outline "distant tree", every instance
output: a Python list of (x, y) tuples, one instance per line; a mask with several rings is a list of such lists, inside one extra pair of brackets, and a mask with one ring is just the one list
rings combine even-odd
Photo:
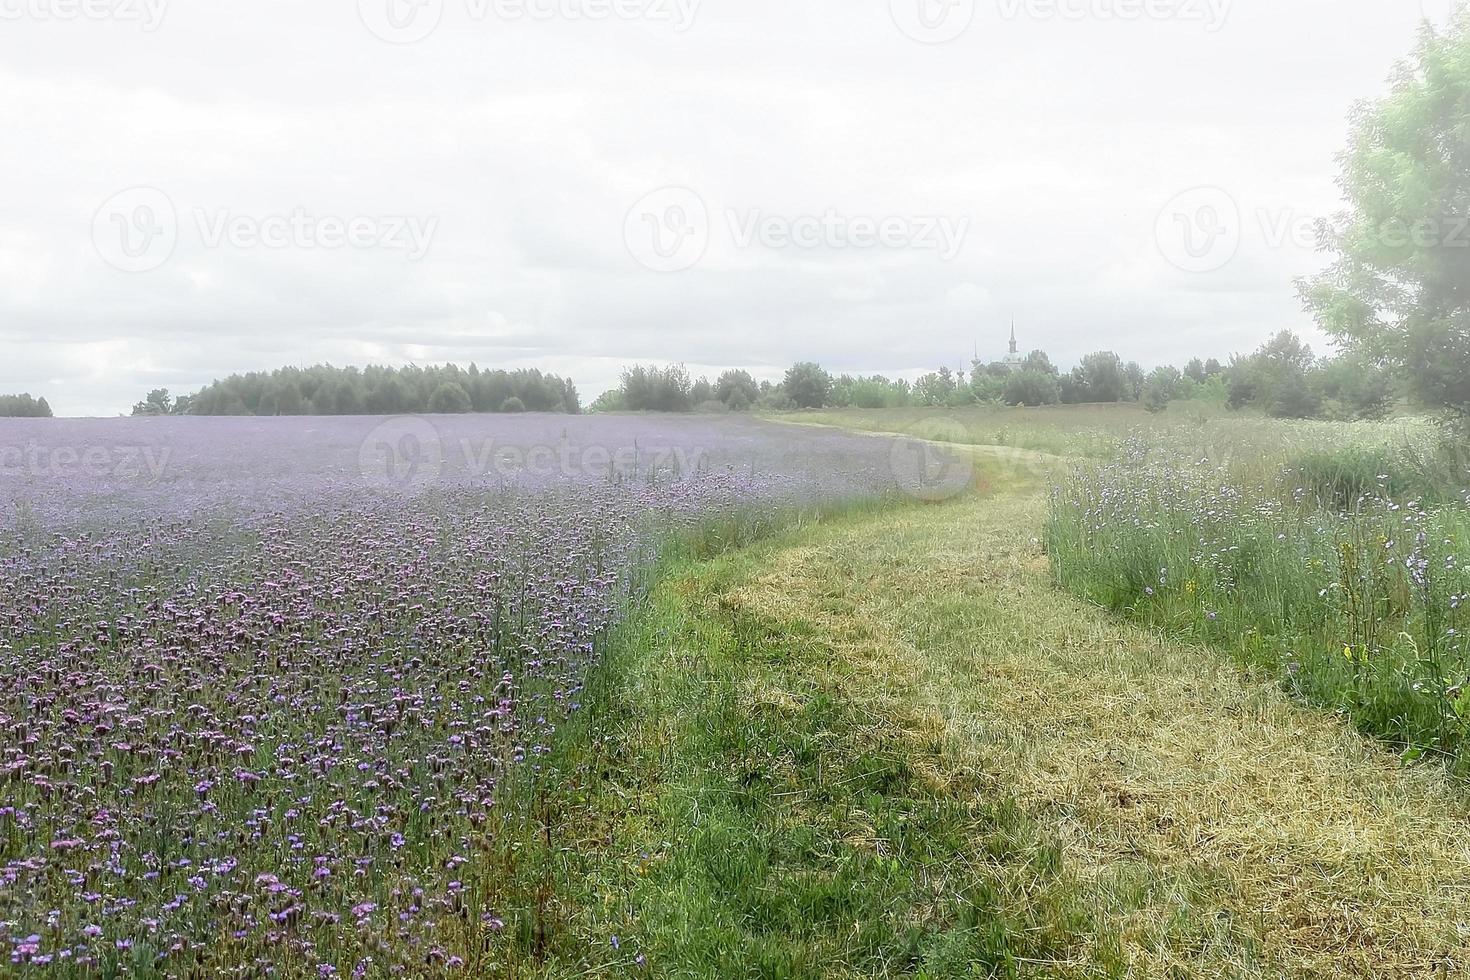
[(1303, 299), (1322, 327), (1358, 356), (1397, 368), (1408, 382), (1410, 393), (1422, 404), (1470, 419), (1470, 196), (1470, 8), (1462, 8), (1443, 32), (1425, 25), (1416, 52), (1398, 67), (1386, 98), (1354, 107), (1350, 146), (1341, 156), (1340, 184), (1349, 208), (1318, 230), (1322, 246), (1337, 258), (1325, 272), (1299, 283)]
[(435, 389), (429, 400), (428, 409), (431, 414), (467, 414), (473, 410), (472, 399), (460, 384), (452, 382), (445, 382)]
[(570, 377), (561, 379), (562, 393), (562, 405), (561, 410), (568, 414), (581, 414), (582, 409), (580, 396), (578, 390)]
[[(398, 414), (429, 411), (436, 392), (444, 386), (454, 385), (470, 399), (471, 411), (496, 412), (509, 398), (518, 397), (534, 411), (579, 413), (580, 401), (572, 381), (535, 370), (483, 371), (473, 364), (468, 372), (454, 365), (397, 368), (380, 366), (337, 368), (327, 364), (305, 368), (287, 368), (232, 376), (216, 381), (194, 395), (182, 397), (173, 405), (173, 414), (222, 415), (319, 415)], [(157, 405), (139, 404), (145, 414), (157, 414)]]
[(763, 383), (761, 395), (756, 404), (756, 408), (761, 411), (789, 411), (798, 407), (792, 400), (787, 393), (784, 385)]
[(1275, 417), (1292, 418), (1315, 417), (1321, 413), (1323, 405), (1321, 393), (1312, 382), (1311, 374), (1316, 361), (1311, 348), (1291, 331), (1281, 331), (1249, 357), (1234, 359), (1229, 374), (1229, 405), (1234, 408), (1253, 406)]
[(1201, 359), (1196, 357), (1190, 360), (1183, 371), (1184, 376), (1197, 384), (1203, 384), (1208, 377), (1205, 365)]
[(1137, 401), (1141, 399), (1146, 381), (1146, 373), (1141, 364), (1136, 361), (1130, 361), (1123, 367), (1124, 385), (1124, 400)]
[(168, 390), (160, 388), (150, 391), (145, 400), (137, 403), (133, 408), (132, 412), (133, 416), (158, 416), (171, 414), (173, 409), (173, 402)]
[(277, 414), (284, 416), (299, 416), (305, 414), (305, 399), (298, 383), (293, 377), (278, 382), (274, 393), (277, 407)]
[(25, 418), (52, 418), (52, 410), (44, 397), (36, 398), (26, 393), (17, 395), (0, 395), (0, 417)]
[(1052, 375), (1056, 375), (1060, 373), (1044, 350), (1034, 350), (1028, 354), (1022, 363), (1020, 370)]
[(519, 397), (512, 396), (504, 401), (499, 408), (499, 413), (510, 414), (524, 413), (527, 409), (523, 401)]
[(1222, 377), (1226, 370), (1219, 360), (1210, 357), (1205, 364), (1205, 372), (1206, 378)]
[(331, 399), (333, 412), (338, 415), (356, 415), (363, 414), (365, 410), (363, 399), (358, 387), (347, 378), (343, 378), (337, 382)]
[(931, 407), (950, 405), (955, 399), (957, 388), (957, 382), (954, 374), (949, 368), (945, 367), (921, 377), (913, 385), (913, 399), (916, 404)]
[(1018, 406), (1039, 406), (1057, 403), (1060, 399), (1060, 384), (1057, 375), (1039, 370), (1024, 369), (1012, 374), (1006, 384), (1003, 397), (1006, 404)]
[(692, 390), (693, 386), (686, 369), (682, 364), (665, 367), (638, 365), (625, 370), (622, 377), (621, 394), (626, 410), (658, 412), (690, 412), (694, 405)]
[(820, 408), (824, 406), (832, 388), (832, 380), (829, 374), (818, 365), (810, 362), (802, 362), (795, 365), (787, 371), (783, 385), (786, 396), (796, 408)]
[(1373, 362), (1362, 356), (1350, 354), (1319, 363), (1313, 381), (1320, 390), (1326, 402), (1326, 412), (1331, 417), (1345, 420), (1386, 418), (1391, 412), (1398, 396), (1395, 376), (1385, 365)]
[(623, 397), (621, 389), (611, 389), (598, 396), (589, 407), (589, 411), (593, 413), (622, 412), (627, 410)]
[(901, 407), (910, 404), (909, 386), (903, 381), (892, 381), (880, 375), (865, 377), (844, 375), (834, 380), (828, 404), (834, 407), (849, 407), (865, 409), (875, 409)]
[(985, 403), (998, 402), (1002, 400), (1005, 389), (1013, 373), (1009, 365), (1002, 362), (983, 363), (977, 360), (973, 362), (969, 381), (970, 393), (974, 401)]
[(749, 373), (743, 370), (727, 370), (720, 375), (714, 385), (714, 397), (733, 411), (746, 411), (754, 405), (760, 396), (760, 387)]
[(1117, 402), (1123, 400), (1129, 389), (1129, 381), (1120, 357), (1115, 353), (1106, 351), (1086, 355), (1079, 367), (1081, 384), (1085, 402)]
[[(1171, 366), (1158, 367), (1149, 374), (1145, 382), (1142, 402), (1148, 411), (1156, 413), (1164, 410), (1171, 401), (1183, 396), (1187, 390), (1186, 386), (1191, 383), (1182, 372)], [(1201, 376), (1204, 367), (1197, 361), (1191, 363), (1199, 366)]]

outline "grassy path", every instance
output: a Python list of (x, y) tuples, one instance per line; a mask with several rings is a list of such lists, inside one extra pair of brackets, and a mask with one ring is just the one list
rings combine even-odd
[(1057, 592), (1036, 542), (1045, 502), (1033, 491), (1010, 491), (934, 506), (839, 518), (683, 571), (657, 591), (594, 715), (596, 739), (559, 760), (572, 787), (546, 846), (559, 860), (557, 895), (538, 912), (562, 938), (538, 972), (708, 977), (1022, 976), (1423, 977), (1456, 975), (1470, 963), (1470, 805), (1431, 768), (1408, 770), (1330, 716), (1290, 703), (1268, 680), (1248, 677), (1213, 652), (1168, 642)]

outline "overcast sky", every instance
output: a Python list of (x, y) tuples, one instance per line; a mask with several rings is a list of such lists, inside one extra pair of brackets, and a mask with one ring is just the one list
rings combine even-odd
[(773, 379), (795, 359), (817, 359), (834, 371), (913, 374), (1002, 354), (1012, 316), (1025, 349), (1044, 348), (1062, 365), (1102, 347), (1149, 365), (1249, 350), (1281, 327), (1317, 336), (1294, 294), (1292, 279), (1317, 267), (1309, 225), (1337, 207), (1336, 166), (1352, 101), (1381, 94), (1393, 62), (1410, 51), (1422, 15), (1445, 19), (1452, 0), (310, 0), (0, 0), (0, 390), (46, 394), (59, 415), (118, 414), (155, 386), (186, 392), (226, 374), (287, 364), (445, 362), (541, 367), (572, 375), (590, 400), (631, 361), (684, 361), (697, 373), (735, 365)]

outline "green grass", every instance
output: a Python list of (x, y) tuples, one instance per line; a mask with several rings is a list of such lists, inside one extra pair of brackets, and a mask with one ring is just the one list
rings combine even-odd
[(1344, 443), (1337, 449), (1317, 449), (1289, 458), (1274, 475), (1257, 463), (1243, 476), (1239, 468), (1202, 466), (1186, 458), (1082, 469), (1055, 494), (1045, 541), (1059, 580), (1074, 592), (1142, 622), (1222, 647), (1249, 664), (1270, 669), (1293, 692), (1349, 716), (1359, 727), (1416, 756), (1427, 753), (1460, 758), (1470, 744), (1470, 606), (1470, 513), (1463, 504), (1463, 488), (1449, 485), (1398, 452)]
[[(534, 975), (561, 976), (643, 969), (661, 977), (1016, 976), (1024, 962), (1053, 959), (1077, 935), (1088, 931), (1088, 911), (1062, 877), (1062, 848), (1008, 798), (979, 793), (971, 781), (937, 785), (915, 763), (935, 764), (939, 746), (916, 744), (844, 697), (842, 671), (816, 628), (799, 620), (774, 620), (743, 609), (730, 593), (762, 567), (762, 551), (677, 567), (619, 633), (577, 731), (567, 734), (542, 783), (547, 789), (512, 838), (511, 866), (535, 870), (512, 897), (501, 966)], [(1120, 961), (1094, 975), (1124, 976)], [(1016, 908), (1023, 888), (1038, 899)], [(989, 866), (999, 859), (1009, 868), (1002, 877)], [(590, 844), (588, 832), (610, 828)]]
[[(1287, 456), (1307, 454), (1326, 445), (1334, 448), (1349, 445), (1392, 452), (1406, 470), (1424, 470), (1438, 464), (1444, 453), (1420, 451), (1434, 443), (1440, 430), (1430, 419), (1400, 418), (1388, 421), (1347, 423), (1274, 419), (1202, 403), (1174, 402), (1166, 412), (1152, 414), (1136, 403), (1006, 408), (976, 406), (960, 408), (843, 409), (786, 413), (774, 417), (783, 421), (834, 426), (858, 431), (919, 434), (926, 438), (979, 446), (1029, 450), (1081, 460), (1111, 460), (1142, 453), (1181, 453), (1218, 462), (1232, 461), (1243, 466), (1265, 466), (1273, 472)], [(1442, 480), (1453, 474), (1434, 472), (1429, 478)], [(1462, 452), (1459, 473), (1463, 477), (1465, 461)]]
[(740, 522), (695, 533), (610, 641), (578, 715), (488, 838), (504, 871), (499, 892), (486, 897), (505, 923), (486, 931), (476, 974), (522, 978), (649, 977), (1420, 977), (1470, 956), (1463, 931), (1465, 797), (1434, 767), (1401, 768), (1330, 715), (1299, 706), (1262, 673), (1248, 673), (1169, 632), (1134, 627), (1056, 590), (1041, 547), (1047, 501), (1033, 471), (1013, 466), (1015, 453), (975, 450), (982, 492), (937, 506), (856, 505), (836, 514), (791, 514), (785, 523)]

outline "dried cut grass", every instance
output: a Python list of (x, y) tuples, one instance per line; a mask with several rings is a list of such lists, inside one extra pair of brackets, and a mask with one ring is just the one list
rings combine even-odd
[[(1079, 963), (1104, 947), (1119, 947), (1134, 976), (1424, 977), (1459, 974), (1470, 961), (1470, 801), (1432, 765), (1404, 770), (1395, 758), (1330, 715), (1294, 704), (1266, 680), (1248, 676), (1208, 650), (1166, 642), (1053, 589), (1032, 539), (1040, 526), (1042, 502), (1032, 496), (985, 497), (858, 522), (776, 555), (768, 572), (729, 597), (756, 612), (811, 623), (832, 651), (833, 673), (843, 693), (915, 746), (940, 745), (918, 763), (928, 779), (1013, 797), (1065, 840), (1066, 873), (1084, 884), (1099, 908), (1095, 935), (1077, 937)], [(1071, 972), (1056, 964), (1039, 975)]]

